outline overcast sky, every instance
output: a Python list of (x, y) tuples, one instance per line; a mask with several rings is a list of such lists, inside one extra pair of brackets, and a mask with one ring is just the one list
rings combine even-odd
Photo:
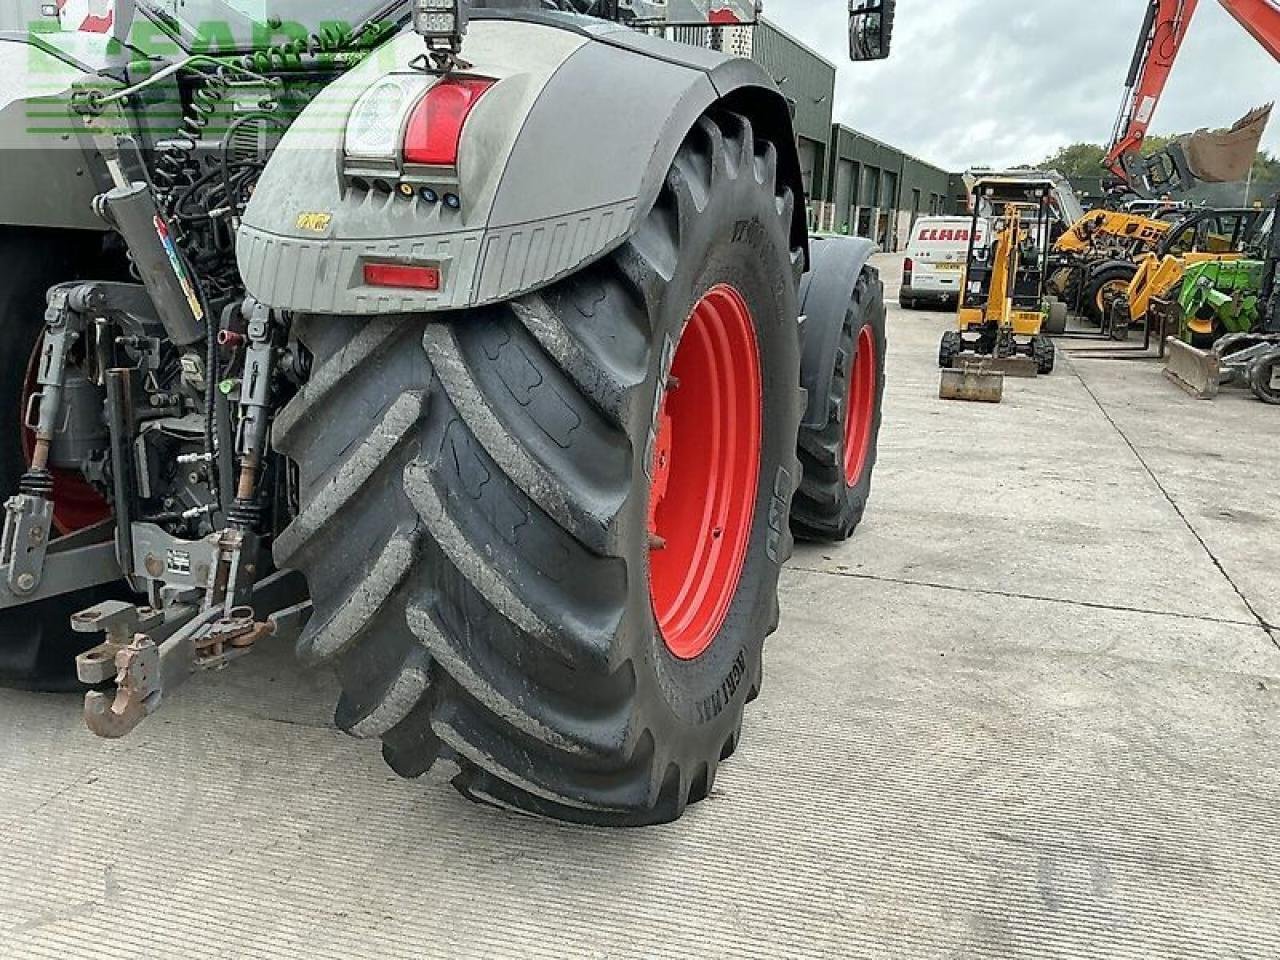
[[(1144, 0), (899, 0), (892, 60), (883, 63), (853, 64), (847, 60), (847, 0), (765, 0), (765, 16), (833, 61), (839, 66), (835, 119), (947, 169), (1041, 161), (1069, 142), (1108, 142), (1121, 103), (1124, 80), (1147, 4)], [(1158, 134), (1229, 125), (1253, 107), (1280, 97), (1280, 66), (1213, 0), (1203, 0), (1152, 128)], [(1280, 115), (1271, 124), (1263, 147), (1280, 153)]]

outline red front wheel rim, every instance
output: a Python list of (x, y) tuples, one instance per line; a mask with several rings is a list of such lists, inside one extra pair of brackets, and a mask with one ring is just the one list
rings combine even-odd
[(708, 650), (725, 623), (740, 583), (752, 535), (759, 481), (763, 428), (761, 367), (754, 319), (742, 295), (730, 285), (711, 288), (694, 307), (678, 344), (668, 381), (662, 389), (656, 441), (652, 456), (649, 515), (650, 551), (650, 599), (660, 635), (671, 654), (682, 660), (695, 660)]
[(844, 444), (844, 470), (846, 486), (855, 487), (862, 477), (869, 453), (874, 423), (875, 399), (878, 371), (875, 339), (871, 327), (866, 325), (859, 334), (853, 368), (849, 378)]

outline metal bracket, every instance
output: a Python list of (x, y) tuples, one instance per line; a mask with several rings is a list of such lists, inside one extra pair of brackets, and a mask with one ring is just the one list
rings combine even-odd
[[(197, 671), (221, 669), (250, 652), (259, 639), (273, 632), (272, 624), (255, 622), (252, 607), (239, 607), (224, 616), (219, 608), (208, 608), (191, 618), (159, 646), (149, 634), (138, 631), (127, 645), (121, 643), (120, 634), (130, 622), (131, 615), (118, 609), (99, 619), (110, 623), (118, 634), (77, 659), (77, 671), (82, 680), (101, 678), (108, 662), (114, 666), (115, 692), (92, 690), (85, 694), (84, 716), (87, 727), (97, 736), (116, 740), (133, 731), (145, 718), (160, 709), (165, 694), (181, 686)], [(136, 609), (132, 615), (140, 626), (161, 616), (148, 608)]]
[[(114, 527), (109, 521), (75, 534), (54, 540), (49, 546), (43, 561), (42, 574), (37, 585), (25, 594), (10, 588), (7, 576), (0, 575), (0, 610), (6, 609), (85, 588), (120, 580), (123, 573), (118, 563), (113, 540)], [(19, 581), (24, 574), (18, 573)]]
[(5, 502), (5, 517), (3, 534), (0, 538), (0, 568), (6, 571), (6, 583), (10, 592), (25, 597), (35, 593), (44, 576), (45, 560), (52, 528), (53, 502), (43, 497), (19, 493)]
[(132, 644), (136, 635), (154, 629), (164, 622), (164, 614), (151, 608), (139, 607), (120, 601), (107, 601), (73, 615), (71, 619), (72, 631), (78, 633), (106, 633), (106, 640), (76, 658), (77, 675), (81, 682), (92, 686), (105, 683), (117, 674), (116, 656)]
[[(216, 556), (199, 612), (195, 606), (174, 606), (166, 614), (149, 607), (135, 607), (122, 603), (103, 603), (73, 617), (73, 628), (80, 632), (106, 632), (106, 640), (77, 659), (77, 674), (85, 684), (103, 684), (115, 678), (115, 691), (93, 690), (85, 695), (85, 723), (95, 735), (112, 739), (124, 737), (161, 706), (164, 696), (185, 683), (196, 671), (218, 670), (248, 653), (265, 636), (294, 636), (304, 627), (312, 612), (309, 600), (281, 608), (278, 604), (304, 593), (305, 588), (288, 574), (274, 574), (255, 585), (259, 546), (258, 538), (250, 532), (228, 529), (218, 535)], [(275, 612), (265, 621), (258, 621), (249, 600)]]

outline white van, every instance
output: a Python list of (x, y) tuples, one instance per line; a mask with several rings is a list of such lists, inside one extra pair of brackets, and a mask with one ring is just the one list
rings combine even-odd
[[(906, 251), (899, 301), (902, 307), (912, 310), (921, 300), (954, 301), (959, 299), (972, 222), (968, 217), (921, 217), (914, 225)], [(979, 220), (979, 243), (986, 243), (986, 220)]]

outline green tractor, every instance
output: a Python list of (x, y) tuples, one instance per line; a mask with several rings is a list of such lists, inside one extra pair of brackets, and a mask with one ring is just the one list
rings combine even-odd
[(1195, 347), (1210, 348), (1225, 335), (1248, 333), (1259, 327), (1262, 302), (1262, 283), (1266, 264), (1260, 260), (1246, 259), (1231, 261), (1212, 261), (1192, 265), (1186, 269), (1178, 298), (1178, 312), (1180, 317), (1179, 338)]
[(1175, 301), (1153, 304), (1153, 309), (1171, 310), (1180, 336), (1169, 339), (1166, 372), (1170, 379), (1198, 397), (1213, 398), (1222, 386), (1234, 383), (1248, 386), (1257, 398), (1269, 404), (1280, 404), (1280, 286), (1277, 282), (1277, 265), (1280, 261), (1280, 196), (1276, 207), (1263, 227), (1255, 258), (1206, 261), (1187, 267)]
[[(271, 3), (136, 0), (99, 34), (59, 30), (59, 4), (26, 3), (26, 16), (0, 37), (1, 96), (0, 283), (0, 414), (9, 418), (0, 474), (8, 499), (0, 562), (0, 679), (26, 685), (87, 684), (84, 722), (101, 737), (126, 736), (192, 675), (245, 656), (265, 637), (295, 637), (301, 660), (335, 668), (342, 687), (336, 725), (377, 741), (396, 772), (417, 777), (445, 758), (467, 797), (562, 819), (615, 826), (669, 821), (710, 792), (718, 766), (738, 748), (746, 704), (761, 692), (764, 640), (779, 624), (778, 578), (796, 537), (842, 542), (859, 526), (871, 490), (884, 385), (885, 305), (870, 240), (810, 238), (791, 106), (762, 66), (721, 52), (747, 44), (759, 10), (753, 0), (689, 0), (689, 21), (673, 22), (668, 4), (643, 0), (275, 0)], [(853, 59), (888, 55), (894, 0), (857, 0), (848, 17)], [(672, 26), (700, 44), (667, 42)]]

